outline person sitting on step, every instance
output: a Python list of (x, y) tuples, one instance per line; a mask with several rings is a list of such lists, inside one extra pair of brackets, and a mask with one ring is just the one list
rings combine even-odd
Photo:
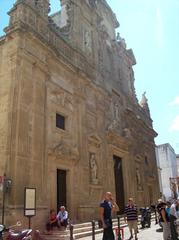
[(51, 209), (50, 212), (48, 219), (48, 221), (46, 225), (46, 229), (48, 234), (50, 234), (52, 232), (53, 228), (53, 227), (57, 227), (58, 226), (57, 223), (57, 217), (56, 213), (54, 209)]
[(57, 215), (58, 226), (62, 229), (66, 229), (66, 228), (68, 224), (68, 213), (65, 208), (65, 206), (61, 206), (60, 209), (60, 210)]

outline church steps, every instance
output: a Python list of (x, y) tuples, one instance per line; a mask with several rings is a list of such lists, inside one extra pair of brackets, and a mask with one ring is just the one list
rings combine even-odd
[[(78, 239), (90, 236), (92, 235), (92, 223), (90, 222), (85, 222), (87, 223), (73, 224), (74, 228), (73, 231), (73, 235), (74, 239)], [(52, 235), (44, 234), (41, 235), (44, 240), (70, 240), (70, 233), (69, 226), (66, 231), (60, 231), (57, 229), (53, 230), (53, 234)], [(99, 234), (103, 232), (103, 229), (98, 227), (98, 223), (99, 222), (95, 221), (95, 234)], [(117, 228), (118, 227), (118, 223), (117, 219), (113, 219), (113, 229)], [(126, 227), (127, 225), (124, 221), (123, 217), (122, 219), (121, 217), (120, 223), (121, 227)], [(155, 218), (154, 214), (152, 214), (152, 219), (150, 220), (154, 220)], [(139, 218), (138, 224), (140, 225), (140, 215)]]

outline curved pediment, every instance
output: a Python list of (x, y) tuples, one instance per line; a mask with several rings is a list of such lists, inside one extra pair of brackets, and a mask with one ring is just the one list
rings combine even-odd
[(88, 137), (88, 143), (92, 145), (95, 145), (96, 147), (100, 147), (100, 146), (102, 142), (101, 138), (95, 133), (94, 134), (90, 134)]

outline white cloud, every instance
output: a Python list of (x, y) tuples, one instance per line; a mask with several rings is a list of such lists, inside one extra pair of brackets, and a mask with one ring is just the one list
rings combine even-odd
[(170, 132), (179, 131), (179, 115), (174, 118), (172, 123), (169, 129)]
[(174, 100), (168, 104), (170, 105), (168, 106), (172, 106), (179, 105), (179, 96), (176, 96)]

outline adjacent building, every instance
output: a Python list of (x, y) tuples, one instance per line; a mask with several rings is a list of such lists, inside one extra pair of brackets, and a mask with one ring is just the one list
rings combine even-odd
[(179, 154), (176, 154), (177, 167), (177, 174), (179, 177)]
[(105, 191), (112, 191), (122, 211), (129, 196), (133, 196), (139, 206), (148, 205), (155, 202), (159, 195), (159, 190), (154, 139), (157, 135), (153, 128), (146, 96), (143, 94), (140, 104), (135, 95), (133, 66), (137, 63), (132, 50), (126, 48), (125, 40), (115, 34), (115, 30), (119, 25), (115, 15), (105, 0), (92, 1), (82, 0), (61, 0), (61, 10), (49, 17), (49, 0), (17, 0), (9, 12), (10, 20), (4, 35), (0, 39), (0, 176), (6, 173), (6, 177), (12, 180), (11, 188), (6, 194), (5, 211), (6, 223), (15, 222), (17, 218), (25, 222), (24, 213), (24, 187), (36, 188), (36, 215), (33, 219), (34, 226), (43, 225), (47, 216), (48, 211), (52, 208), (57, 209), (61, 205), (67, 206), (71, 219), (79, 221), (91, 220), (98, 217), (98, 207)]
[[(158, 169), (160, 169), (159, 177), (160, 183), (160, 190), (163, 194), (164, 198), (168, 199), (172, 197), (176, 197), (177, 192), (178, 194), (177, 178), (178, 174), (177, 170), (177, 166), (176, 155), (174, 150), (169, 143), (165, 143), (167, 144), (162, 144), (157, 146), (156, 149), (156, 156), (158, 165)], [(173, 193), (176, 192), (176, 194)]]

